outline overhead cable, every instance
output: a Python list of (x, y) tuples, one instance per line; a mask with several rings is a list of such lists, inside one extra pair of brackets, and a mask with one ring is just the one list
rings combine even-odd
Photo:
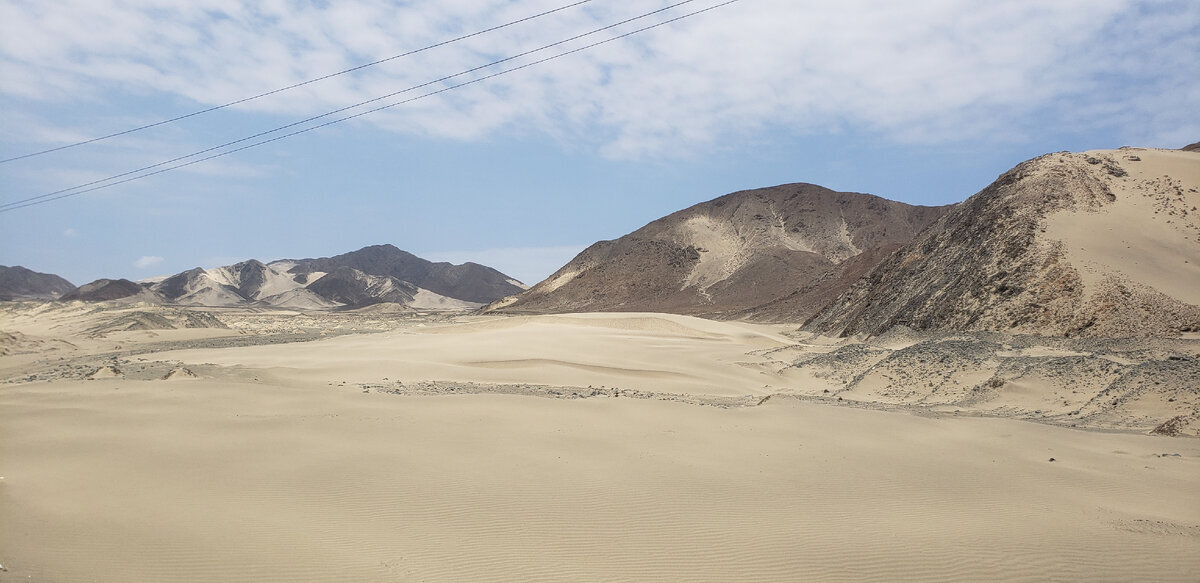
[(0, 160), (0, 163), (6, 163), (85, 145), (183, 120), (269, 96), (384, 63), (410, 56), (542, 17), (587, 3), (593, 0), (580, 0), (573, 3), (479, 31), (429, 45), (413, 50), (317, 77), (291, 85), (175, 117), (113, 133), (73, 143)]
[[(551, 61), (663, 26), (734, 3), (739, 0), (729, 0), (692, 12), (554, 55), (402, 100), (246, 145), (185, 162), (183, 160), (308, 122), (417, 89), (559, 45), (694, 1), (686, 0), (671, 6), (564, 40), (433, 81), (288, 125), (157, 164), (66, 189), (0, 205), (0, 213), (36, 205), (126, 183), (217, 158), (374, 113), (460, 88)], [(175, 162), (181, 163), (166, 166)]]

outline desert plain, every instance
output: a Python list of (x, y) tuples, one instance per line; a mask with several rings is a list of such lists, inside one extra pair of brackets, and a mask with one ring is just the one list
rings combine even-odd
[(1196, 337), (1121, 344), (1011, 336), (896, 333), (874, 338), (827, 338), (797, 331), (795, 326), (726, 322), (654, 313), (484, 316), (380, 308), (341, 312), (186, 308), (144, 305), (17, 302), (1, 306), (0, 416), (0, 581), (862, 581), (867, 580), (1194, 581), (1200, 570), (1200, 444), (1195, 437), (1196, 390), (1120, 389), (1114, 378), (1130, 376), (1148, 383), (1190, 374), (1200, 350)]

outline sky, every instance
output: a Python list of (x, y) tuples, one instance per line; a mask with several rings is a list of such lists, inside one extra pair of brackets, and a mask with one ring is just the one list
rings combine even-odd
[[(101, 277), (138, 279), (242, 261), (329, 256), (386, 242), (431, 260), (483, 263), (533, 285), (592, 243), (621, 236), (661, 216), (734, 191), (802, 181), (926, 206), (960, 202), (1021, 161), (1046, 153), (1132, 146), (1175, 148), (1200, 140), (1200, 3), (1193, 0), (952, 0), (894, 1), (696, 0), (496, 0), (263, 0), (3, 0), (0, 4), (0, 159), (14, 158), (190, 114), (376, 61), (387, 61), (215, 111), (84, 145), (0, 163), (0, 263), (61, 275), (78, 285)], [(231, 154), (89, 192), (67, 189), (163, 163), (232, 142), (371, 100), (376, 101), (207, 153), (212, 155), (355, 114), (363, 115)], [(26, 198), (45, 203), (15, 209)]]

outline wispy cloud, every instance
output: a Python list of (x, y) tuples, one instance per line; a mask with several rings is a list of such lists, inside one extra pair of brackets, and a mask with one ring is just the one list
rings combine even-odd
[(73, 228), (68, 228), (63, 231), (62, 236), (69, 238), (76, 238), (80, 236), (80, 234), (77, 229)]
[(142, 256), (134, 262), (134, 266), (140, 269), (146, 269), (155, 265), (157, 265), (163, 262), (164, 258), (160, 256)]
[[(667, 156), (707, 146), (744, 133), (783, 128), (802, 133), (850, 127), (876, 131), (897, 141), (941, 142), (1018, 134), (1050, 119), (1069, 124), (1136, 124), (1140, 133), (1154, 136), (1200, 134), (1200, 123), (1191, 112), (1200, 89), (1200, 3), (1183, 0), (1014, 0), (998, 3), (952, 0), (912, 4), (873, 0), (813, 3), (784, 0), (745, 1), (583, 54), (373, 116), (371, 122), (395, 131), (471, 140), (507, 127), (584, 141), (616, 157)], [(10, 79), (0, 90), (30, 99), (73, 100), (115, 86), (170, 93), (203, 104), (219, 104), (558, 6), (553, 0), (452, 2), (401, 4), (368, 1), (325, 3), (231, 3), (222, 1), (119, 3), (66, 0), (54, 3), (14, 1), (0, 7), (0, 61)], [(307, 116), (388, 93), (667, 5), (659, 0), (592, 5), (243, 106), (250, 109)], [(673, 15), (717, 3), (707, 0), (667, 13)]]

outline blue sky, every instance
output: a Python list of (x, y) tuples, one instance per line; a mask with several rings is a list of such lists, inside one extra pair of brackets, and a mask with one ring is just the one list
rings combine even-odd
[[(266, 260), (330, 255), (387, 242), (433, 260), (483, 262), (533, 285), (595, 240), (615, 238), (666, 214), (731, 191), (805, 181), (921, 205), (962, 201), (1023, 160), (1051, 151), (1139, 146), (1176, 148), (1200, 139), (1200, 3), (1189, 1), (1086, 0), (930, 1), (922, 2), (742, 0), (696, 16), (566, 57), (232, 155), (114, 187), (0, 214), (0, 263), (60, 274), (78, 284), (102, 277), (140, 278), (255, 258)], [(7, 0), (0, 4), (0, 158), (12, 157), (190, 113), (564, 6), (569, 0), (338, 1)], [(220, 111), (89, 145), (0, 165), (0, 203), (16, 201), (133, 170), (453, 74), (674, 4), (647, 0), (594, 0), (541, 18)], [(509, 63), (517, 65), (721, 3), (695, 0), (663, 13)], [(491, 67), (456, 79), (465, 81), (499, 70)]]

